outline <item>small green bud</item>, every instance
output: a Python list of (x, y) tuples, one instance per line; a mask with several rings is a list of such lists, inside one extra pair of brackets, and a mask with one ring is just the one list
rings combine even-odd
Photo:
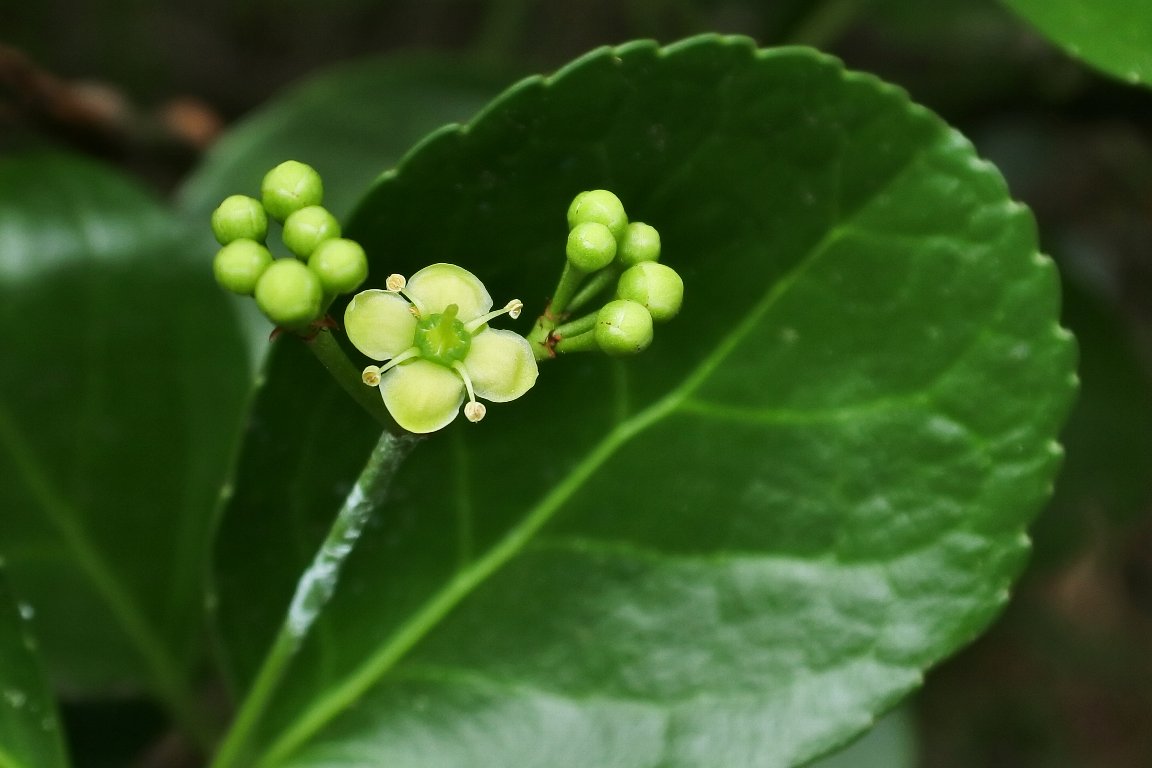
[(617, 298), (630, 300), (643, 305), (650, 313), (654, 321), (661, 322), (671, 319), (679, 312), (683, 299), (684, 286), (681, 278), (675, 270), (663, 264), (647, 261), (635, 265), (625, 270), (619, 279), (616, 294)]
[(275, 167), (266, 174), (261, 185), (261, 195), (264, 208), (277, 221), (284, 222), (290, 214), (305, 207), (321, 204), (323, 199), (323, 184), (319, 174), (310, 166), (297, 161), (286, 161)]
[(261, 244), (249, 239), (236, 239), (219, 250), (214, 259), (213, 266), (214, 275), (219, 285), (229, 291), (244, 295), (252, 295), (261, 276), (273, 260), (271, 253)]
[(656, 229), (647, 224), (639, 222), (633, 222), (628, 225), (621, 240), (618, 251), (619, 260), (626, 268), (644, 262), (655, 262), (659, 260), (661, 247), (660, 236)]
[(305, 265), (293, 259), (275, 260), (262, 274), (255, 288), (255, 299), (262, 312), (276, 325), (291, 328), (303, 328), (319, 317), (323, 292), (319, 277)]
[(216, 208), (211, 217), (211, 224), (214, 235), (222, 246), (240, 239), (245, 239), (262, 242), (267, 235), (268, 223), (266, 212), (258, 200), (244, 195), (233, 195), (228, 197)]
[(594, 222), (607, 226), (615, 238), (621, 238), (628, 224), (628, 220), (623, 205), (617, 196), (608, 190), (593, 190), (580, 193), (575, 197), (567, 212), (568, 225), (571, 230), (581, 223)]
[(283, 240), (289, 250), (301, 259), (307, 259), (323, 241), (341, 237), (341, 227), (333, 215), (326, 209), (317, 205), (299, 209), (288, 216), (284, 223)]
[(355, 241), (339, 238), (324, 240), (314, 251), (308, 259), (308, 267), (317, 274), (326, 293), (333, 294), (340, 294), (352, 292), (364, 282), (368, 273), (368, 262), (363, 248)]
[(594, 333), (596, 342), (602, 351), (611, 356), (623, 356), (639, 353), (649, 346), (653, 337), (653, 326), (652, 317), (645, 307), (633, 301), (618, 299), (608, 303), (598, 312)]
[(566, 246), (566, 256), (573, 266), (585, 273), (594, 272), (610, 264), (615, 256), (617, 247), (616, 240), (609, 228), (603, 224), (594, 222), (584, 222), (576, 225), (569, 234)]

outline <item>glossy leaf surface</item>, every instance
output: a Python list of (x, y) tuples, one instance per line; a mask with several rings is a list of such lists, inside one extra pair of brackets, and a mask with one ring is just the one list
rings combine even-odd
[(0, 476), (0, 552), (8, 561), (14, 586), (36, 611), (38, 633), (55, 679), (75, 691), (148, 686), (178, 709), (186, 704), (185, 673), (201, 649), (205, 563), (213, 511), (235, 434), (247, 380), (242, 350), (224, 301), (202, 259), (189, 259), (171, 217), (139, 189), (99, 166), (62, 155), (7, 159), (0, 166), (0, 314), (6, 331), (0, 339)]
[(28, 621), (33, 611), (29, 605), (19, 605), (8, 585), (5, 570), (0, 565), (0, 768), (62, 768), (68, 764), (60, 732), (55, 706)]
[[(964, 139), (896, 90), (804, 48), (757, 52), (746, 40), (707, 37), (663, 49), (643, 43), (593, 53), (550, 78), (526, 80), (503, 95), (464, 130), (443, 130), (423, 143), (363, 201), (348, 228), (374, 255), (373, 274), (411, 273), (430, 261), (455, 260), (484, 278), (497, 304), (515, 296), (540, 309), (562, 265), (567, 204), (579, 190), (609, 186), (633, 216), (661, 230), (665, 261), (682, 273), (687, 287), (684, 310), (639, 358), (615, 363), (594, 356), (546, 362), (536, 388), (518, 402), (492, 406), (481, 425), (458, 423), (418, 445), (344, 569), (343, 581), (278, 696), (246, 735), (252, 765), (349, 766), (371, 761), (408, 766), (775, 766), (801, 763), (852, 737), (920, 680), (921, 672), (977, 634), (1001, 607), (1028, 548), (1023, 529), (1048, 492), (1060, 453), (1053, 439), (1074, 390), (1074, 344), (1059, 326), (1055, 268), (1037, 252), (1032, 218)], [(374, 439), (374, 429), (287, 344), (273, 355), (255, 417), (268, 426), (303, 398), (332, 401), (310, 442), (292, 444), (277, 425), (251, 431), (244, 464), (304, 463), (309, 476), (293, 490), (243, 471), (225, 523), (220, 562), (223, 633), (241, 681), (250, 678), (286, 607), (293, 585), (276, 578), (276, 608), (245, 622), (240, 605), (267, 582), (239, 543), (259, 529), (271, 532), (261, 559), (304, 566)]]
[(1152, 0), (1013, 0), (1005, 1), (1048, 37), (1074, 55), (1111, 74), (1133, 83), (1152, 84)]

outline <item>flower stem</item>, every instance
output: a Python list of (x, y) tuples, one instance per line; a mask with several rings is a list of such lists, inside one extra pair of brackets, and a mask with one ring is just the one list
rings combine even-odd
[(359, 370), (353, 365), (329, 330), (322, 329), (309, 339), (305, 339), (305, 344), (347, 393), (369, 413), (385, 430), (393, 428), (394, 424), (385, 407), (378, 391), (364, 384)]
[(554, 348), (557, 353), (567, 353), (589, 351), (598, 351), (600, 348), (596, 340), (594, 331), (590, 330), (577, 335), (565, 337), (560, 339), (555, 343)]
[(576, 320), (571, 321), (558, 326), (552, 330), (552, 336), (557, 339), (561, 339), (565, 337), (575, 336), (591, 330), (595, 327), (596, 322), (599, 312), (592, 312)]
[(586, 275), (583, 271), (566, 261), (562, 274), (548, 309), (554, 316), (559, 317), (567, 311), (568, 305)]
[(568, 303), (567, 310), (572, 311), (579, 309), (616, 281), (620, 273), (617, 267), (611, 265), (594, 274), (591, 278)]
[(343, 564), (351, 553), (373, 512), (382, 502), (397, 470), (419, 439), (410, 435), (397, 436), (385, 431), (380, 438), (309, 567), (301, 576), (283, 622), (212, 764), (213, 768), (252, 765), (248, 742), (289, 668), (290, 664), (336, 589)]

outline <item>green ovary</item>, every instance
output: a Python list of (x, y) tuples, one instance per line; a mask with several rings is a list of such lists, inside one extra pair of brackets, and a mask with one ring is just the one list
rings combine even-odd
[(421, 358), (452, 368), (453, 363), (463, 361), (471, 348), (472, 337), (464, 325), (457, 317), (459, 307), (455, 304), (450, 304), (442, 314), (434, 314), (418, 322), (414, 338), (414, 345), (419, 349)]

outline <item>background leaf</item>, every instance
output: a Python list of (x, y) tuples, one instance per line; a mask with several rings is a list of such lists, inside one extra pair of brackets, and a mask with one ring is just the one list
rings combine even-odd
[(495, 94), (508, 77), (497, 77), (487, 69), (455, 57), (411, 54), (360, 61), (327, 71), (285, 92), (235, 126), (212, 150), (178, 193), (178, 208), (206, 232), (208, 216), (224, 197), (235, 193), (257, 195), (263, 174), (285, 159), (296, 159), (313, 165), (325, 179), (325, 206), (342, 219), (374, 178), (395, 163), (410, 146), (434, 127), (468, 118)]
[(1133, 83), (1152, 85), (1152, 0), (1094, 0), (1088, 3), (1081, 0), (1004, 0), (1010, 6), (1052, 40), (1072, 54), (1109, 73)]
[[(419, 445), (345, 570), (344, 582), (267, 717), (250, 736), (257, 765), (351, 765), (364, 756), (411, 766), (517, 766), (784, 765), (802, 762), (853, 736), (918, 682), (921, 671), (979, 633), (999, 608), (1027, 549), (1023, 528), (1047, 494), (1059, 454), (1052, 440), (1073, 392), (1074, 345), (1056, 323), (1058, 294), (1053, 265), (1037, 254), (1032, 219), (960, 136), (894, 89), (803, 48), (756, 52), (745, 39), (698, 38), (661, 51), (649, 43), (597, 51), (551, 78), (528, 80), (506, 93), (465, 130), (444, 130), (424, 142), (361, 204), (348, 229), (370, 249), (376, 276), (450, 259), (477, 271), (499, 302), (516, 295), (539, 307), (561, 266), (567, 203), (579, 190), (606, 185), (619, 193), (633, 218), (655, 224), (689, 289), (684, 311), (638, 360), (564, 359), (546, 365), (537, 388), (515, 404), (492, 407), (482, 426), (459, 424)], [(315, 533), (330, 521), (334, 503), (282, 506), (284, 483), (241, 472), (220, 540), (237, 543), (271, 526)], [(259, 575), (238, 544), (223, 544), (219, 559), (223, 635), (244, 680), (277, 627), (236, 620)], [(333, 497), (359, 465), (325, 453), (333, 442), (367, 451), (374, 430), (349, 407), (326, 415), (324, 439), (294, 449), (311, 474), (292, 496)], [(288, 344), (273, 355), (257, 415), (326, 396)], [(243, 463), (258, 465), (271, 440), (254, 428)], [(285, 584), (272, 594), (281, 617), (292, 589)], [(262, 558), (308, 559), (287, 546)]]
[(178, 709), (187, 707), (186, 675), (201, 650), (204, 577), (213, 510), (248, 383), (242, 347), (202, 256), (189, 260), (181, 234), (168, 214), (133, 185), (97, 165), (65, 156), (41, 155), (0, 162), (0, 320), (8, 331), (1, 337), (0, 472), (0, 551), (10, 564), (13, 584), (36, 611), (38, 632), (56, 682), (76, 692), (147, 685)]
[(27, 620), (31, 607), (18, 604), (8, 585), (5, 570), (0, 565), (0, 765), (4, 768), (61, 768), (68, 764), (61, 736), (54, 703)]

